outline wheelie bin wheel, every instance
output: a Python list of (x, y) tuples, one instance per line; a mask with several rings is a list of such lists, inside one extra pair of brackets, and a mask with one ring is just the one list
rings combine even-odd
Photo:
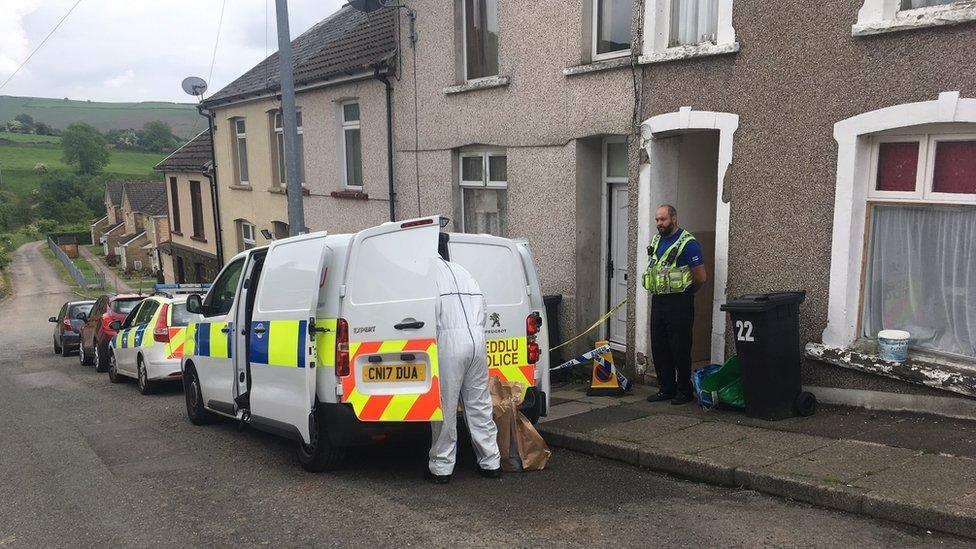
[(795, 401), (795, 407), (797, 415), (803, 417), (811, 416), (816, 412), (817, 402), (816, 396), (809, 392), (801, 392), (797, 397)]

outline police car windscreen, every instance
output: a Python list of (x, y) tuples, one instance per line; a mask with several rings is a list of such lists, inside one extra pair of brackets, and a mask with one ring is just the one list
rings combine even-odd
[(141, 298), (133, 298), (135, 299), (123, 300), (116, 300), (112, 302), (112, 309), (116, 312), (124, 314), (127, 314), (132, 311), (141, 300)]
[(187, 326), (191, 321), (192, 314), (188, 312), (185, 303), (176, 303), (172, 305), (171, 322), (170, 326)]

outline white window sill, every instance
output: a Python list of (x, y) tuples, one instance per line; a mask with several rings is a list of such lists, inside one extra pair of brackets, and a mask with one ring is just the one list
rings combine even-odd
[(631, 67), (631, 57), (629, 55), (610, 59), (597, 60), (587, 64), (564, 68), (562, 73), (566, 76), (571, 76), (626, 67)]
[(655, 52), (643, 54), (639, 59), (639, 64), (647, 64), (660, 63), (693, 58), (705, 57), (735, 53), (741, 49), (738, 41), (726, 44), (715, 44), (705, 43), (696, 45), (675, 47)]
[(487, 89), (505, 87), (510, 84), (510, 78), (507, 76), (492, 76), (469, 81), (462, 84), (448, 87), (443, 89), (444, 94), (449, 95)]
[(879, 375), (961, 394), (976, 398), (976, 363), (965, 359), (948, 357), (910, 349), (908, 362), (900, 363), (886, 361), (879, 358), (877, 351), (877, 343), (861, 339), (848, 348), (833, 347), (819, 343), (808, 343), (804, 350), (804, 356), (809, 359), (863, 372)]
[(867, 36), (891, 32), (959, 24), (967, 22), (976, 21), (976, 0), (970, 0), (952, 4), (900, 11), (895, 18), (886, 20), (859, 22), (852, 26), (852, 36)]

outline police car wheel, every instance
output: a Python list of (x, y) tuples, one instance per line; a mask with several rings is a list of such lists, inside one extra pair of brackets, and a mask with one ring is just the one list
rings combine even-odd
[(345, 448), (337, 447), (331, 444), (326, 433), (320, 427), (318, 435), (312, 444), (306, 444), (302, 441), (297, 442), (297, 452), (300, 463), (305, 470), (316, 473), (335, 470), (341, 467), (345, 459), (346, 452)]
[(142, 357), (139, 357), (137, 362), (138, 380), (138, 386), (141, 394), (146, 395), (152, 394), (155, 390), (155, 386), (156, 384), (148, 379), (148, 374)]
[(202, 393), (195, 371), (192, 366), (188, 366), (183, 376), (184, 392), (188, 419), (195, 425), (203, 425), (207, 423), (212, 419), (213, 415), (204, 408)]
[(106, 372), (109, 365), (107, 348), (102, 344), (96, 342), (93, 346), (95, 356), (94, 360), (96, 368), (96, 372)]
[(120, 383), (124, 382), (124, 378), (118, 374), (116, 366), (117, 366), (115, 354), (110, 352), (109, 360), (108, 375), (110, 382), (115, 383)]

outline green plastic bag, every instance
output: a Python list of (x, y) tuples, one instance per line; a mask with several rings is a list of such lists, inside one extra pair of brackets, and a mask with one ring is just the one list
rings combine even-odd
[(716, 371), (706, 376), (701, 382), (701, 391), (710, 394), (712, 398), (712, 405), (724, 405), (735, 408), (745, 408), (745, 400), (741, 390), (739, 365), (737, 355), (733, 355)]

